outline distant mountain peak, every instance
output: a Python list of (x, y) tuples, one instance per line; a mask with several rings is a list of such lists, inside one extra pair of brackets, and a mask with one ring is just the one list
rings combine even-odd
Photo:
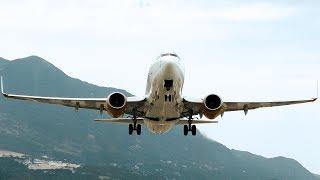
[(10, 62), (10, 61), (1, 57), (0, 58), (0, 69), (1, 67), (1, 66), (6, 64)]
[(42, 71), (50, 71), (59, 72), (65, 75), (66, 75), (64, 72), (57, 67), (46, 60), (40, 57), (35, 55), (30, 55), (32, 56), (23, 57), (25, 58), (20, 58), (10, 61), (10, 65), (15, 66), (13, 67), (21, 66), (25, 68), (27, 68), (36, 69)]
[(0, 61), (9, 61), (5, 59), (4, 58), (0, 57)]
[[(43, 61), (47, 62), (49, 62), (39, 56), (33, 55), (32, 55), (30, 56), (25, 57), (25, 59), (31, 59)], [(24, 59), (23, 57), (22, 59)]]
[[(73, 86), (77, 85), (86, 90), (91, 89), (91, 91), (86, 91), (78, 94), (76, 93), (72, 95), (77, 96), (86, 97), (93, 96), (97, 92), (92, 90), (98, 86), (93, 87), (88, 83), (75, 78), (70, 77), (60, 69), (43, 58), (33, 55), (29, 56), (8, 61), (0, 61), (0, 73), (4, 76), (6, 80), (7, 88), (13, 87), (14, 92), (21, 93), (34, 93), (37, 95), (49, 96), (57, 95), (58, 92), (60, 96), (69, 95), (65, 93), (64, 94), (64, 90), (74, 91)], [(132, 95), (123, 90), (109, 87), (108, 92), (120, 91), (129, 96)], [(104, 91), (103, 96), (99, 93), (99, 97), (105, 97), (107, 94), (106, 87), (101, 87), (100, 92)], [(50, 85), (48, 84), (54, 85), (53, 84), (57, 87), (64, 87), (63, 89), (51, 88), (48, 89), (45, 87)], [(35, 80), (37, 82), (41, 82), (41, 87), (37, 87), (34, 84)], [(16, 87), (12, 86), (14, 82), (19, 82)], [(28, 88), (26, 88), (29, 84), (34, 85)]]
[(30, 55), (32, 56), (28, 56), (23, 58), (19, 58), (12, 61), (13, 62), (20, 61), (33, 62), (50, 64), (50, 65), (54, 66), (54, 65), (44, 59), (40, 57), (35, 55)]

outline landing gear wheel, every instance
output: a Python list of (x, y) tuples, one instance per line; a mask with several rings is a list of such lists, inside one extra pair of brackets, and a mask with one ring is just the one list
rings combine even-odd
[(134, 129), (132, 124), (129, 124), (129, 135), (132, 135), (133, 131), (133, 129)]
[(184, 125), (184, 135), (187, 136), (188, 135), (188, 131), (189, 131), (188, 125)]
[(138, 124), (136, 129), (137, 135), (140, 135), (141, 133), (141, 126), (142, 125)]
[(196, 134), (196, 126), (194, 125), (192, 125), (191, 132), (192, 130), (192, 135), (195, 136)]

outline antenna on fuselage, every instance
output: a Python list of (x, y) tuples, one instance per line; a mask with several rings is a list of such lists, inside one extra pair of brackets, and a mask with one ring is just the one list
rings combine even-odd
[(318, 99), (319, 88), (318, 85), (318, 79), (317, 81), (317, 90), (316, 88), (317, 92), (316, 95), (316, 99)]

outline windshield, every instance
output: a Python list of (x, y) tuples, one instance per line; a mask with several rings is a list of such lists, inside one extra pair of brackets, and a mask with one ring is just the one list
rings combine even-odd
[(160, 55), (160, 57), (171, 56), (175, 57), (179, 59), (180, 59), (178, 55), (174, 53), (164, 53)]

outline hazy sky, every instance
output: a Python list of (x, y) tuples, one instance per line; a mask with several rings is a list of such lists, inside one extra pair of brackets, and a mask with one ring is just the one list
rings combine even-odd
[[(203, 97), (211, 93), (216, 93), (226, 101), (251, 101), (301, 99), (316, 96), (316, 81), (320, 76), (320, 10), (320, 1), (316, 0), (299, 1), (295, 0), (289, 1), (267, 0), (263, 1), (253, 0), (222, 1), (212, 0), (117, 0), (113, 1), (101, 0), (33, 0), (28, 1), (12, 0), (0, 0), (0, 56), (7, 59), (14, 59), (32, 55), (38, 55), (48, 60), (71, 76), (99, 85), (121, 88), (139, 96), (144, 95), (147, 72), (149, 66), (161, 52), (169, 50), (178, 53), (184, 62), (186, 69), (184, 95), (194, 97)], [(320, 120), (319, 101), (318, 103), (250, 111), (246, 117), (243, 112), (225, 113), (219, 124), (200, 126), (200, 130), (209, 137), (231, 148), (248, 151), (268, 157), (283, 156), (296, 159), (311, 171), (320, 174)]]

